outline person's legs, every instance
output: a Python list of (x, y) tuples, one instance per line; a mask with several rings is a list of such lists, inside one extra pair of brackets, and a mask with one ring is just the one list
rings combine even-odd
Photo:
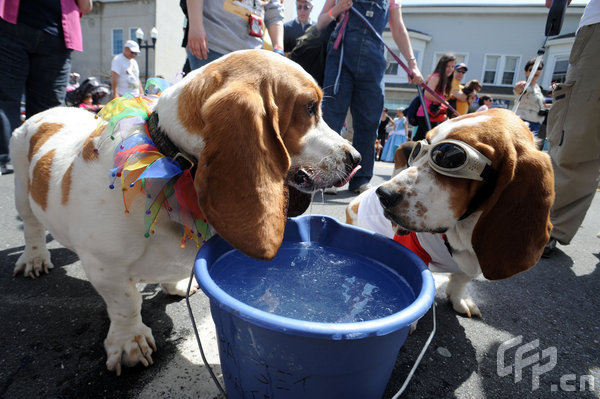
[(552, 238), (565, 245), (570, 243), (580, 226), (591, 203), (599, 182), (600, 158), (600, 89), (600, 54), (594, 46), (600, 39), (600, 23), (584, 27), (579, 31), (571, 52), (570, 65), (565, 82), (554, 91), (554, 103), (548, 117), (548, 139), (550, 143), (549, 153), (551, 157), (555, 178), (555, 201), (551, 211), (551, 221), (553, 225)]
[(527, 124), (529, 128), (529, 129), (534, 137), (534, 138), (538, 136), (539, 131), (541, 127), (541, 123), (537, 122), (533, 122), (525, 120), (524, 120)]
[(36, 45), (29, 57), (31, 67), (29, 73), (26, 84), (26, 114), (28, 118), (35, 114), (56, 106), (63, 105), (65, 99), (67, 86), (71, 69), (71, 50), (67, 49), (62, 38), (40, 32)]
[(187, 56), (191, 70), (195, 70), (219, 58), (224, 55), (211, 50), (209, 50), (208, 54), (207, 59), (201, 59), (192, 54), (190, 50), (186, 49)]
[(357, 79), (355, 92), (352, 98), (350, 108), (352, 116), (354, 129), (353, 146), (358, 150), (361, 155), (362, 159), (361, 163), (362, 167), (351, 180), (349, 184), (349, 190), (352, 191), (359, 189), (359, 187), (369, 183), (373, 175), (375, 156), (374, 146), (377, 135), (380, 118), (384, 104), (384, 99), (382, 85), (371, 79)]
[(427, 126), (425, 118), (417, 116), (417, 132), (413, 135), (412, 140), (415, 141), (419, 141), (424, 139), (425, 137), (426, 132), (429, 130)]
[[(328, 124), (331, 129), (340, 134), (343, 127), (354, 91), (354, 82), (350, 72), (344, 67), (341, 72), (337, 92), (335, 92), (335, 84), (338, 73), (339, 58), (338, 54), (329, 54), (327, 58), (324, 74), (324, 82), (323, 91), (324, 93), (322, 107), (323, 120)], [(357, 127), (353, 126), (354, 133)]]
[(26, 34), (29, 33), (21, 30), (16, 26), (2, 20), (0, 20), (0, 72), (0, 116), (0, 165), (5, 166), (9, 161), (9, 157), (8, 144), (13, 130), (20, 125), (20, 104), (29, 68), (29, 61), (25, 42), (31, 38)]
[[(383, 109), (384, 91), (383, 77), (386, 65), (383, 45), (376, 40), (371, 34), (364, 34), (366, 28), (362, 22), (358, 21), (358, 26), (349, 24), (344, 40), (344, 71), (348, 71), (354, 84), (351, 96), (347, 97), (345, 93), (339, 92), (338, 97), (350, 102), (350, 111), (352, 115), (354, 132), (352, 145), (361, 153), (361, 168), (350, 181), (348, 187), (350, 191), (362, 191), (372, 178), (375, 159), (375, 151), (374, 146)], [(328, 68), (329, 62), (330, 52), (328, 56)]]
[[(412, 140), (415, 141), (419, 141), (425, 139), (426, 135), (426, 133), (430, 130), (428, 127), (425, 117), (419, 117), (418, 115), (417, 120), (418, 124), (417, 133), (413, 135)], [(430, 122), (431, 128), (432, 129), (441, 123), (439, 122)]]

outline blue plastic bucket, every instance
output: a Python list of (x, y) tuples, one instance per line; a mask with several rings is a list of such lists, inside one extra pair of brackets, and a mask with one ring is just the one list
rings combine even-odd
[(399, 350), (406, 338), (411, 324), (425, 314), (433, 303), (435, 288), (431, 273), (417, 256), (402, 246), (385, 237), (340, 222), (325, 216), (311, 215), (288, 219), (281, 249), (272, 261), (257, 261), (242, 254), (218, 236), (212, 238), (199, 250), (195, 264), (195, 275), (203, 291), (209, 296), (212, 316), (216, 327), (222, 372), (229, 398), (376, 398), (382, 396), (394, 366)]

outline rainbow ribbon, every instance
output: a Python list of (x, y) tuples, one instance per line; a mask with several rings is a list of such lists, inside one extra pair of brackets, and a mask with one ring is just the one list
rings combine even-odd
[[(197, 194), (194, 188), (190, 169), (182, 170), (177, 162), (161, 153), (148, 135), (146, 124), (154, 104), (158, 97), (156, 95), (135, 97), (130, 95), (111, 100), (97, 115), (107, 123), (106, 129), (111, 139), (115, 141), (115, 133), (119, 132), (121, 139), (114, 152), (114, 166), (110, 171), (110, 188), (114, 189), (118, 178), (122, 191), (125, 211), (127, 215), (134, 199), (143, 194), (146, 200), (144, 217), (145, 237), (153, 233), (160, 210), (166, 211), (170, 219), (182, 225), (181, 248), (185, 247), (186, 241), (191, 239), (195, 241), (197, 248), (211, 236), (211, 231), (199, 208)], [(151, 83), (154, 90), (159, 87), (161, 92), (165, 88), (160, 81), (149, 79), (146, 88)]]

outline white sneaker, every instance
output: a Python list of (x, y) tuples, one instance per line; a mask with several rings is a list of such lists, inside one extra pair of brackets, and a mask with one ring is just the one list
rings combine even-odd
[(5, 175), (12, 174), (13, 172), (13, 170), (8, 168), (9, 167), (5, 164), (1, 164), (3, 165), (0, 165), (0, 169), (1, 175)]
[(362, 185), (354, 189), (350, 190), (351, 192), (360, 194), (368, 190), (372, 187), (370, 184), (365, 183), (365, 184)]
[(339, 194), (336, 187), (328, 187), (323, 190), (324, 194), (335, 195)]

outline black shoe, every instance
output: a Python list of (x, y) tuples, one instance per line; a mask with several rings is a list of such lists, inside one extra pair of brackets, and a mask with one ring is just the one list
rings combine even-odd
[(557, 241), (555, 238), (551, 237), (547, 243), (544, 248), (542, 255), (542, 258), (550, 258), (552, 255), (556, 247)]

